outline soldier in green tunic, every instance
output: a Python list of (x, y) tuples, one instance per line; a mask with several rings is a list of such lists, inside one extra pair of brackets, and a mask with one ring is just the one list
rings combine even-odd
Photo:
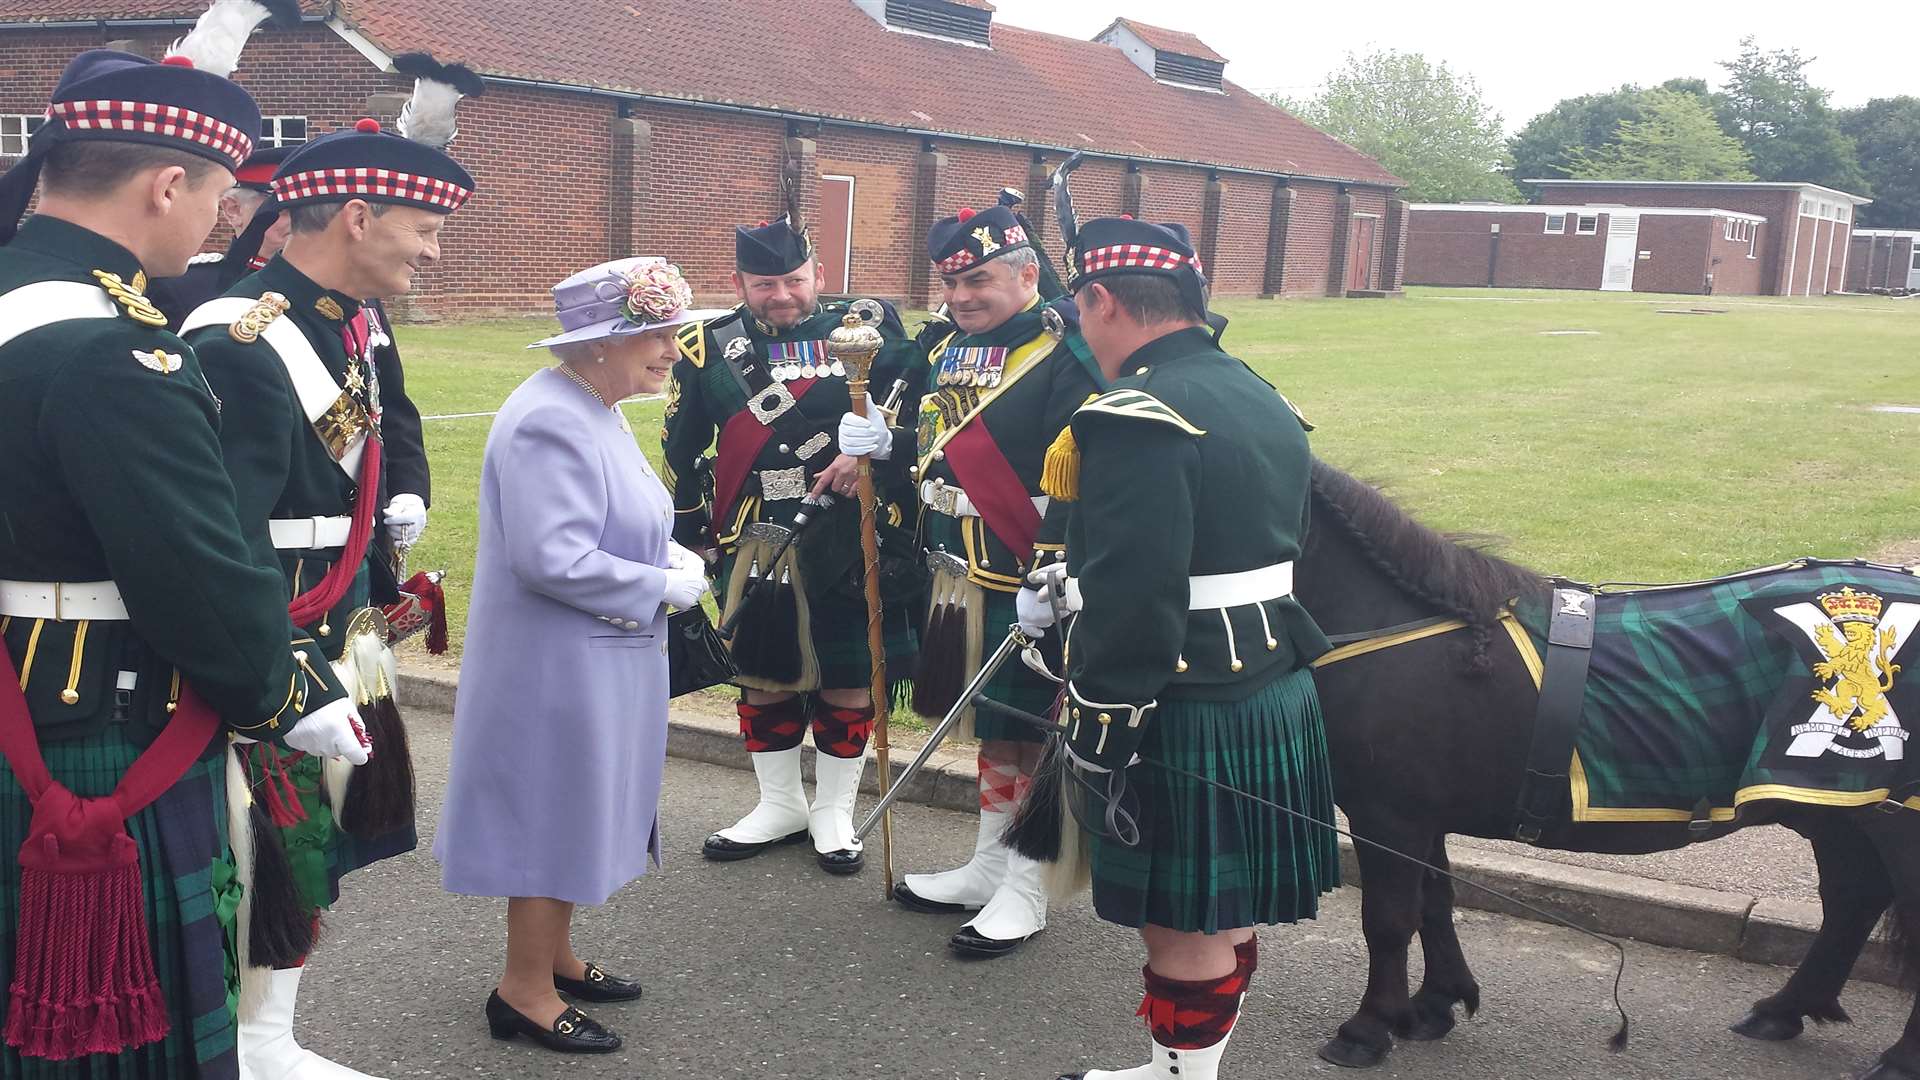
[[(1011, 626), (1021, 621), (1019, 598), (1028, 571), (1062, 558), (1067, 514), (1041, 490), (1047, 452), (1075, 409), (1100, 389), (1102, 378), (1076, 328), (1072, 302), (1041, 297), (1042, 260), (1025, 223), (1006, 199), (986, 211), (963, 210), (934, 224), (926, 246), (945, 289), (947, 318), (921, 334), (929, 352), (912, 453), (921, 502), (920, 540), (931, 570), (931, 592), (915, 685), (914, 708), (927, 716), (943, 716)], [(1030, 779), (1040, 751), (1040, 734), (995, 715), (969, 717), (980, 746), (978, 763), (981, 815), (974, 856), (963, 866), (939, 873), (909, 874), (895, 887), (894, 898), (914, 911), (977, 914), (950, 939), (952, 949), (972, 956), (1007, 954), (1045, 926), (1046, 902), (1039, 864), (1008, 850), (998, 839)], [(1008, 663), (986, 684), (987, 695), (1035, 712), (1047, 712), (1058, 691), (1055, 684), (1019, 663)]]
[[(827, 353), (827, 337), (849, 311), (848, 302), (819, 302), (825, 273), (792, 206), (782, 220), (737, 229), (735, 287), (741, 302), (727, 317), (690, 326), (680, 334), (663, 430), (664, 458), (676, 508), (675, 540), (717, 564), (724, 621), (737, 624), (731, 650), (740, 670), (739, 724), (759, 782), (759, 803), (745, 818), (707, 838), (702, 851), (708, 859), (732, 862), (811, 835), (820, 867), (833, 874), (854, 874), (865, 861), (851, 819), (874, 717), (853, 457), (834, 453), (834, 425), (851, 406), (844, 367)], [(901, 469), (883, 465), (876, 470), (883, 583), (893, 596), (912, 588), (911, 536), (902, 525), (910, 487)], [(892, 308), (882, 305), (879, 328), (886, 342), (871, 368), (871, 384), (881, 393), (908, 377), (913, 348)], [(908, 604), (897, 600), (887, 605), (884, 628), (889, 672), (903, 673), (914, 651)], [(810, 805), (801, 783), (801, 742), (811, 725), (816, 751), (816, 792)], [(909, 399), (918, 387), (899, 385)]]
[(1207, 317), (1203, 270), (1183, 227), (1115, 218), (1093, 220), (1075, 232), (1070, 210), (1061, 216), (1083, 331), (1110, 386), (1079, 409), (1049, 471), (1049, 493), (1072, 504), (1064, 594), (1070, 609), (1064, 756), (1080, 785), (1120, 797), (1079, 817), (1100, 827), (1090, 850), (1095, 909), (1103, 919), (1139, 929), (1148, 950), (1144, 1015), (1152, 1037), (1151, 1061), (1133, 1069), (1072, 1074), (1085, 1080), (1213, 1080), (1257, 960), (1253, 927), (1314, 917), (1320, 895), (1338, 884), (1334, 835), (1239, 796), (1155, 767), (1161, 762), (1329, 822), (1333, 813), (1331, 778), (1310, 664), (1329, 644), (1292, 594), (1292, 571), (1307, 529), (1309, 454), (1305, 424), (1282, 396), (1244, 364), (1223, 352)]
[[(244, 538), (217, 439), (220, 408), (195, 357), (141, 292), (148, 277), (179, 274), (214, 224), (219, 197), (248, 153), (261, 116), (248, 94), (227, 80), (241, 44), (269, 10), (248, 0), (221, 0), (162, 62), (110, 49), (84, 52), (66, 67), (27, 157), (0, 180), (0, 478), (0, 752), (0, 984), (12, 989), (0, 1077), (233, 1078), (237, 1073), (226, 931), (239, 898), (228, 844), (244, 856), (249, 838), (228, 835), (229, 782), (230, 738), (366, 761), (357, 713), (306, 633), (292, 625), (277, 573), (256, 563)], [(41, 179), (38, 213), (15, 229)]]
[[(414, 848), (412, 768), (393, 700), (394, 666), (385, 620), (369, 600), (382, 455), (379, 389), (364, 298), (404, 294), (418, 269), (437, 261), (444, 221), (472, 195), (474, 180), (444, 149), (454, 134), (453, 104), (480, 87), (472, 72), (411, 53), (395, 63), (418, 80), (396, 135), (369, 118), (305, 144), (283, 161), (271, 181), (277, 205), (291, 221), (291, 235), (276, 258), (188, 316), (182, 332), (201, 354), (209, 382), (224, 402), (221, 440), (244, 531), (258, 561), (281, 570), (285, 596), (313, 609), (303, 621), (327, 658), (345, 672), (381, 749), (364, 767), (347, 771), (311, 758), (262, 748), (247, 758), (255, 783), (292, 796), (274, 801), (306, 907), (316, 915), (337, 897), (339, 878), (354, 869)], [(299, 1047), (292, 1030), (302, 964), (268, 971), (250, 966), (242, 972), (241, 1054), (255, 1075), (291, 1080), (345, 1080), (363, 1075)]]

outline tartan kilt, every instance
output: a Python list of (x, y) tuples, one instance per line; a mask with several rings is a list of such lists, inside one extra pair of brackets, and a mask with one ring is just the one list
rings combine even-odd
[[(226, 931), (239, 902), (240, 888), (227, 853), (224, 757), (227, 741), (222, 735), (210, 755), (198, 761), (154, 803), (127, 820), (127, 830), (137, 846), (149, 939), (168, 1012), (170, 1032), (160, 1041), (112, 1056), (98, 1055), (60, 1062), (23, 1058), (11, 1047), (0, 1047), (0, 1077), (24, 1080), (128, 1080), (132, 1078), (230, 1080), (238, 1076), (231, 962)], [(142, 750), (123, 737), (124, 726), (116, 723), (96, 736), (43, 743), (41, 751), (52, 776), (80, 797), (109, 795)], [(22, 872), (15, 857), (27, 834), (32, 808), (10, 769), (0, 764), (0, 987), (12, 985)]]
[(250, 786), (259, 799), (270, 781), (261, 765), (264, 754), (278, 754), (287, 780), (291, 781), (306, 819), (279, 830), (295, 883), (304, 904), (316, 913), (330, 907), (338, 898), (340, 880), (346, 875), (371, 863), (412, 851), (417, 845), (417, 833), (412, 826), (386, 834), (362, 839), (337, 826), (325, 788), (323, 759), (258, 743), (244, 755)]
[[(988, 698), (1038, 716), (1051, 716), (1061, 688), (1028, 668), (1017, 654), (1008, 659), (985, 685), (983, 691)], [(981, 589), (985, 600), (984, 639), (980, 653), (984, 660), (1003, 640), (1009, 627), (1017, 621), (1016, 593)], [(1003, 740), (1038, 743), (1046, 741), (1047, 733), (1015, 719), (984, 710), (974, 710), (973, 735), (980, 740)], [(1061, 671), (1058, 640), (1061, 632), (1057, 627), (1040, 640), (1039, 649), (1055, 672)], [(976, 673), (968, 671), (969, 679)]]
[[(868, 614), (864, 597), (855, 600), (833, 590), (824, 596), (809, 597), (809, 625), (820, 672), (821, 689), (865, 689), (871, 686), (872, 670), (867, 636)], [(889, 685), (896, 685), (910, 676), (916, 647), (911, 611), (903, 604), (882, 608), (882, 630)]]
[[(1141, 838), (1135, 848), (1095, 836), (1090, 847), (1095, 912), (1106, 921), (1137, 928), (1149, 923), (1178, 931), (1207, 933), (1316, 917), (1319, 897), (1340, 883), (1336, 835), (1253, 802), (1143, 763), (1125, 772)], [(1329, 823), (1334, 815), (1332, 780), (1319, 704), (1310, 668), (1284, 674), (1240, 702), (1162, 700), (1138, 751), (1142, 758), (1160, 761), (1267, 799)]]

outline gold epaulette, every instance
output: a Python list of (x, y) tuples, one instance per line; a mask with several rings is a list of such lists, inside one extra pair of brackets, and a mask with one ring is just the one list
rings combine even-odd
[(1315, 425), (1308, 420), (1297, 406), (1284, 393), (1280, 393), (1276, 390), (1282, 401), (1299, 422), (1304, 430), (1310, 432), (1315, 430)]
[(705, 322), (688, 323), (675, 333), (675, 342), (679, 354), (690, 362), (697, 368), (703, 368), (705, 361)]
[(156, 308), (144, 294), (147, 281), (144, 271), (137, 271), (132, 282), (124, 281), (117, 273), (95, 269), (92, 274), (99, 284), (121, 308), (126, 316), (148, 327), (164, 327), (167, 321), (166, 316)]
[[(1070, 422), (1056, 437), (1044, 456), (1042, 477), (1040, 482), (1042, 490), (1050, 499), (1066, 502), (1077, 501), (1080, 464), (1080, 454)], [(1097, 400), (1100, 395), (1092, 393), (1083, 405)]]
[(1206, 432), (1188, 421), (1168, 405), (1144, 391), (1130, 388), (1120, 388), (1097, 396), (1079, 409), (1075, 415), (1088, 414), (1109, 415), (1123, 418), (1152, 421), (1170, 425), (1191, 436), (1204, 436)]
[(231, 339), (242, 344), (250, 344), (258, 340), (261, 334), (287, 311), (290, 305), (286, 296), (270, 291), (263, 294), (256, 303), (228, 328)]

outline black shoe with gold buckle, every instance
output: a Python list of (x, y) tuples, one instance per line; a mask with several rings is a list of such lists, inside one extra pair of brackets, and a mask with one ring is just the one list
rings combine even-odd
[(550, 1028), (544, 1028), (505, 1002), (495, 991), (488, 999), (485, 1010), (490, 1032), (494, 1039), (509, 1040), (519, 1035), (524, 1035), (548, 1049), (563, 1053), (609, 1053), (619, 1050), (622, 1044), (621, 1038), (572, 1006), (565, 1009)]
[(612, 1003), (636, 1000), (642, 997), (642, 987), (638, 982), (609, 974), (592, 963), (586, 963), (583, 978), (578, 980), (555, 975), (554, 984), (557, 991), (579, 1000), (600, 1003)]

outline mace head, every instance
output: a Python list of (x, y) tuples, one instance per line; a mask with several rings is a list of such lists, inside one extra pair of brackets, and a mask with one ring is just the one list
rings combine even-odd
[(829, 350), (834, 359), (841, 362), (848, 371), (849, 379), (865, 380), (868, 369), (885, 342), (877, 326), (885, 313), (879, 302), (869, 299), (854, 301), (839, 327), (830, 332), (828, 339)]

